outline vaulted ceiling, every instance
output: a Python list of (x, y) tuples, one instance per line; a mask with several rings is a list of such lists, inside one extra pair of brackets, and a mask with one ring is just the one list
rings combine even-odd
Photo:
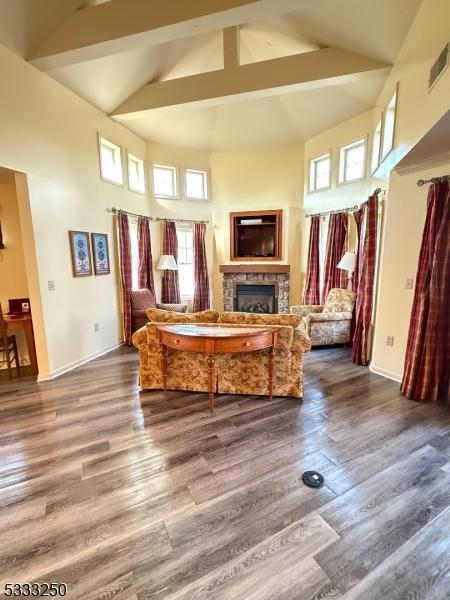
[(308, 138), (373, 106), (410, 26), (421, 0), (235, 0), (170, 0), (0, 0), (0, 41), (85, 99), (148, 140), (208, 150), (216, 150), (253, 145), (288, 142)]

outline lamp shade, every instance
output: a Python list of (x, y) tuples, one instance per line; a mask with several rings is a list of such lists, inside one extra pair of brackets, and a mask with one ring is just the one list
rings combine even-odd
[(177, 264), (173, 255), (161, 255), (157, 267), (158, 270), (176, 270), (178, 269)]
[(353, 272), (355, 267), (356, 257), (355, 253), (351, 252), (346, 252), (336, 267), (345, 270), (351, 273)]

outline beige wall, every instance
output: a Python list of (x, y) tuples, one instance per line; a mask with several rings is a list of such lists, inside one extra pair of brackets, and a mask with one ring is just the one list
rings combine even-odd
[[(8, 312), (8, 299), (28, 297), (28, 286), (27, 282), (18, 204), (13, 171), (10, 173), (10, 183), (0, 181), (0, 221), (2, 226), (3, 238), (6, 248), (5, 250), (0, 250), (0, 301), (4, 312)], [(16, 335), (18, 342), (19, 356), (21, 365), (29, 364), (28, 352), (23, 332), (18, 331)]]
[(213, 193), (213, 212), (215, 251), (214, 268), (214, 287), (215, 307), (219, 310), (223, 310), (222, 293), (222, 276), (219, 272), (219, 264), (231, 264), (230, 258), (229, 213), (233, 211), (269, 209), (283, 209), (283, 239), (282, 262), (291, 264), (291, 283), (290, 304), (299, 304), (302, 279), (300, 268), (301, 243), (303, 226), (302, 196), (303, 184), (303, 143), (285, 145), (226, 152), (216, 152), (211, 155), (211, 162)]
[[(0, 72), (2, 80), (9, 82), (0, 95), (0, 165), (27, 173), (31, 211), (31, 222), (36, 244), (37, 273), (34, 278), (33, 314), (41, 379), (56, 374), (117, 345), (122, 339), (117, 288), (113, 218), (106, 208), (114, 205), (135, 212), (149, 212), (150, 200), (123, 187), (106, 183), (100, 180), (97, 144), (97, 131), (141, 157), (147, 155), (145, 142), (108, 118), (72, 93), (7, 50), (0, 46)], [(99, 277), (76, 278), (72, 276), (68, 234), (70, 229), (108, 233), (113, 274)], [(55, 292), (48, 289), (48, 280), (55, 281)], [(42, 313), (34, 310), (42, 298)], [(94, 323), (99, 323), (100, 331), (94, 332)]]

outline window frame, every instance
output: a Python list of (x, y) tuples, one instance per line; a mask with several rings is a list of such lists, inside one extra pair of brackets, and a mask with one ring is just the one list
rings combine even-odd
[[(127, 162), (127, 174), (128, 188), (129, 190), (142, 195), (146, 197), (147, 193), (146, 168), (145, 160), (136, 154), (132, 152), (130, 152), (127, 148), (126, 152)], [(143, 190), (133, 187), (130, 183), (130, 157), (142, 163), (142, 172), (144, 189)]]
[[(179, 243), (177, 247), (178, 257), (178, 267), (185, 264), (192, 265), (192, 276), (195, 277), (193, 272), (194, 268), (194, 240), (193, 238), (194, 234), (193, 227), (191, 226), (181, 224), (176, 226), (177, 234), (177, 240), (179, 239), (178, 236), (179, 232), (189, 232), (192, 236), (192, 263), (184, 263), (180, 262), (179, 249)], [(181, 281), (180, 284), (180, 300), (183, 302), (187, 302), (193, 300), (194, 292), (194, 286), (192, 291), (192, 295), (183, 294), (181, 288)], [(194, 279), (192, 284), (195, 285)]]
[[(103, 135), (99, 132), (97, 132), (98, 146), (98, 153), (100, 173), (100, 178), (104, 181), (116, 185), (120, 187), (124, 187), (124, 177), (123, 158), (122, 147)], [(121, 182), (110, 178), (103, 174), (103, 170), (101, 150), (102, 150), (102, 143), (106, 141), (106, 145), (112, 146), (114, 151), (118, 151), (118, 153), (120, 160), (120, 166)]]
[[(399, 86), (397, 82), (396, 87), (385, 106), (383, 113), (383, 117), (382, 132), (380, 148), (380, 158), (379, 165), (382, 164), (394, 148), (395, 144), (396, 124), (397, 118), (398, 98), (398, 94)], [(386, 131), (386, 120), (389, 110), (390, 105), (395, 98), (393, 113), (394, 112), (393, 124), (392, 131), (392, 138), (390, 142), (390, 146), (384, 154), (384, 146)]]
[[(189, 167), (185, 167), (184, 172), (185, 197), (187, 201), (202, 202), (208, 202), (210, 199), (210, 186), (209, 179), (210, 179), (208, 170), (204, 169), (198, 169)], [(195, 173), (201, 173), (204, 177), (204, 188), (206, 192), (206, 196), (199, 198), (193, 197), (188, 195), (187, 176), (188, 172)]]
[[(383, 125), (384, 113), (381, 113), (380, 118), (374, 128), (372, 134), (371, 154), (370, 161), (370, 175), (372, 175), (376, 172), (379, 167), (381, 163), (381, 153), (382, 141)], [(375, 135), (377, 132), (378, 128), (380, 129), (379, 134), (379, 141), (377, 161), (375, 168), (373, 163), (374, 153), (374, 147)]]
[[(333, 153), (331, 149), (326, 152), (316, 156), (309, 159), (308, 180), (308, 193), (311, 194), (319, 193), (328, 190), (332, 188)], [(330, 162), (329, 171), (329, 178), (328, 185), (325, 187), (317, 189), (315, 186), (313, 190), (311, 187), (311, 168), (314, 163), (314, 185), (317, 179), (316, 165), (319, 160), (329, 156), (329, 164)]]
[[(170, 200), (180, 200), (179, 181), (179, 170), (176, 165), (160, 162), (152, 162), (151, 178), (152, 184), (152, 195), (154, 198)], [(156, 193), (155, 188), (155, 166), (156, 168), (160, 167), (172, 170), (173, 174), (173, 178), (174, 188), (175, 195), (160, 194)]]
[[(366, 134), (359, 137), (348, 143), (339, 146), (339, 152), (338, 175), (337, 181), (339, 186), (347, 185), (363, 181), (367, 178), (367, 167), (368, 145), (368, 135)], [(346, 152), (353, 146), (359, 145), (362, 142), (364, 146), (364, 152), (363, 171), (362, 176), (357, 178), (347, 180), (343, 178), (341, 182), (341, 172), (345, 178), (346, 160), (342, 165), (342, 155), (343, 151), (346, 158)]]

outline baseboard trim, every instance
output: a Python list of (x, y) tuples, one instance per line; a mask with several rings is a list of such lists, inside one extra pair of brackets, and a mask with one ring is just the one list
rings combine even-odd
[(380, 375), (386, 378), (390, 379), (399, 383), (402, 381), (402, 376), (387, 370), (383, 369), (377, 367), (372, 364), (369, 365), (369, 370), (375, 374)]
[(38, 382), (42, 382), (51, 380), (56, 378), (79, 367), (114, 350), (122, 346), (124, 342), (120, 342), (113, 345), (105, 349), (96, 352), (91, 354), (86, 357), (63, 366), (49, 373), (43, 374), (44, 375), (39, 374), (37, 380)]

